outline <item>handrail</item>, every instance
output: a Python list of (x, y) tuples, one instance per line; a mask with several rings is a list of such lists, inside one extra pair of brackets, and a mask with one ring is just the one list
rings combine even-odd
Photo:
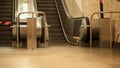
[[(66, 39), (68, 43), (75, 45), (79, 45), (78, 44), (73, 42), (69, 40), (66, 34), (63, 24), (60, 13), (58, 8), (57, 1), (55, 0), (55, 3), (57, 10), (60, 21), (60, 23), (62, 27), (63, 33), (65, 37), (65, 39)], [(69, 11), (65, 10), (68, 16), (71, 18), (72, 18), (70, 14), (69, 16), (69, 13), (67, 13)], [(62, 0), (62, 1), (63, 1), (64, 0)]]
[(19, 48), (19, 40), (20, 42), (19, 37), (19, 33), (20, 31), (19, 30), (20, 26), (19, 28), (20, 16), (22, 14), (32, 14), (32, 20), (34, 18), (34, 14), (39, 14), (37, 13), (42, 14), (43, 14), (45, 27), (45, 34), (44, 32), (45, 36), (45, 40), (44, 38), (45, 44), (44, 46), (46, 47), (47, 43), (46, 41), (48, 40), (46, 40), (47, 36), (47, 25), (46, 14), (43, 12), (22, 12), (18, 14), (16, 27), (17, 31), (16, 30), (17, 36), (17, 48)]
[[(91, 26), (90, 31), (90, 47), (92, 47), (92, 23), (94, 15), (103, 13), (106, 14), (111, 14), (120, 13), (120, 11), (104, 11), (100, 12), (95, 12), (91, 15), (91, 19), (90, 28)], [(112, 48), (112, 45), (109, 46)], [(111, 37), (110, 40), (111, 41), (112, 41)]]
[[(65, 38), (67, 41), (69, 43), (74, 45), (78, 45), (78, 44), (71, 42), (68, 38), (65, 32), (65, 30), (63, 26), (62, 21), (58, 7), (56, 0), (55, 1), (55, 3), (57, 7), (58, 14), (60, 21), (61, 26), (62, 26), (63, 33), (65, 37)], [(66, 11), (67, 11), (67, 10), (66, 9)], [(69, 17), (69, 14), (68, 15)], [(70, 17), (71, 17), (71, 16), (70, 15)]]

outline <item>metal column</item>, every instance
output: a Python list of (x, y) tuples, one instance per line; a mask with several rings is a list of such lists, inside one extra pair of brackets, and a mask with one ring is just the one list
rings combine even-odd
[(28, 18), (27, 21), (27, 47), (28, 49), (32, 49), (37, 48), (37, 40), (36, 27), (36, 18)]

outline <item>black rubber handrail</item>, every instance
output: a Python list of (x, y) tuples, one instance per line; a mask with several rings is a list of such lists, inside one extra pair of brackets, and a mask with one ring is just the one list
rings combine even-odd
[[(74, 23), (74, 21), (79, 19), (80, 20), (84, 17), (79, 17), (73, 18), (70, 14), (66, 5), (65, 1), (63, 0), (55, 0), (55, 2), (58, 13), (61, 24), (62, 28), (65, 38), (66, 39), (68, 43), (75, 45), (80, 45), (78, 43), (81, 41), (77, 42), (74, 42), (77, 40), (73, 39), (73, 37), (70, 38), (72, 39), (68, 38), (68, 34), (66, 32), (65, 28), (63, 24), (65, 22)], [(60, 8), (62, 5), (63, 9), (62, 7), (63, 11), (61, 13), (60, 10), (61, 12)], [(59, 6), (59, 4), (60, 4), (60, 5)], [(63, 17), (64, 17), (64, 18), (63, 19)]]

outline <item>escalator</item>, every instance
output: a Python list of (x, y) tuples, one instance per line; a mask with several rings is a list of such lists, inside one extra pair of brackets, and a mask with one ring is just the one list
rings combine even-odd
[(50, 26), (48, 30), (49, 32), (49, 42), (51, 43), (55, 42), (53, 43), (58, 42), (58, 43), (61, 42), (66, 42), (66, 40), (65, 40), (63, 32), (61, 26), (58, 14), (57, 9), (55, 4), (55, 0), (36, 0), (37, 2), (37, 7), (38, 11), (42, 11), (46, 13), (47, 19), (48, 26), (49, 24), (51, 27)]
[(12, 36), (12, 29), (9, 27), (13, 24), (11, 24), (12, 20), (12, 16), (13, 6), (13, 0), (0, 0), (0, 47), (10, 47), (12, 43), (12, 38), (11, 40)]
[[(75, 4), (78, 4), (73, 0), (69, 1), (65, 0), (55, 0), (56, 6), (57, 6), (57, 10), (59, 14), (59, 18), (61, 21), (62, 28), (66, 39), (68, 43), (75, 45), (79, 45), (79, 43), (89, 43), (90, 35), (89, 37), (90, 31), (90, 27), (85, 27), (90, 25), (89, 18), (87, 16), (83, 16), (83, 11), (78, 7), (79, 6)], [(73, 7), (75, 8), (70, 8)]]

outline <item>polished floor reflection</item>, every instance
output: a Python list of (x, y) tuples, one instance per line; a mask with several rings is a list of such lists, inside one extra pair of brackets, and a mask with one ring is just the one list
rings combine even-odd
[(7, 48), (0, 48), (0, 68), (120, 68), (120, 50), (118, 49), (101, 48), (90, 48), (86, 47), (74, 46), (67, 44), (50, 44), (48, 47), (44, 48), (40, 48), (32, 50), (33, 49), (23, 49)]

